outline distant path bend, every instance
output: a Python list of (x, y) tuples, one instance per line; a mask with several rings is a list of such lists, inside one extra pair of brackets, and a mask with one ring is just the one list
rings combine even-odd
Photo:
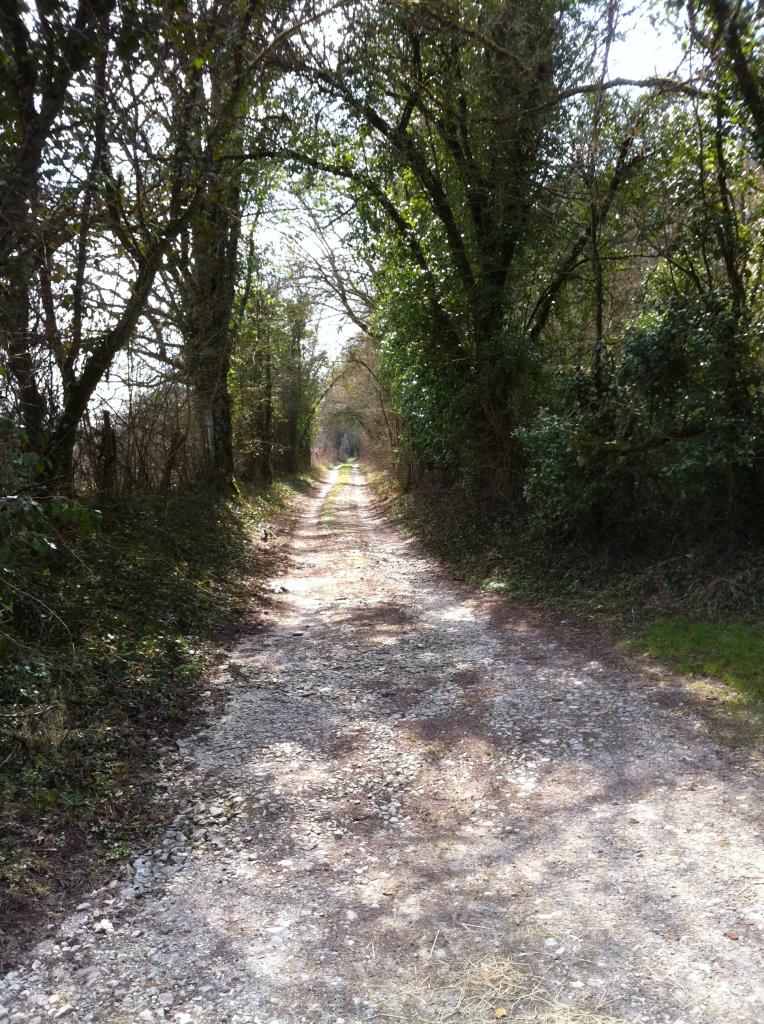
[(273, 625), (240, 641), (216, 684), (230, 694), (225, 709), (206, 731), (184, 742), (165, 783), (179, 810), (172, 827), (122, 876), (78, 909), (0, 984), (0, 1023), (42, 1024), (52, 1019), (120, 1024), (165, 1020), (179, 1024), (354, 1024), (361, 1021), (472, 1022), (502, 1019), (567, 1024), (624, 1020), (656, 1024), (760, 1024), (764, 1019), (762, 776), (750, 755), (718, 745), (676, 685), (612, 670), (520, 618), (495, 625), (481, 596), (460, 586), (376, 514), (361, 470), (333, 473), (305, 507), (287, 574), (275, 580)]

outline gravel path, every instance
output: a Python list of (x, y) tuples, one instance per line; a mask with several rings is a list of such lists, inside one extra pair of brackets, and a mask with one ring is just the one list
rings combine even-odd
[(454, 584), (410, 542), (377, 517), (361, 472), (334, 472), (307, 504), (293, 542), (292, 567), (275, 582), (273, 625), (242, 640), (213, 684), (229, 695), (225, 710), (166, 761), (164, 795), (178, 811), (172, 826), (122, 875), (81, 905), (0, 984), (0, 1021), (216, 1024), (509, 1021), (719, 1024), (764, 1022), (761, 770), (750, 752), (720, 747), (696, 713), (683, 684), (616, 672), (526, 623), (493, 624), (482, 597)]

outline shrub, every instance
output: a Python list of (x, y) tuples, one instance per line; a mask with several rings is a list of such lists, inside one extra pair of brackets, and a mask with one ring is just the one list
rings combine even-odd
[(666, 542), (681, 536), (706, 537), (760, 528), (764, 453), (764, 405), (756, 352), (759, 336), (710, 295), (702, 305), (658, 310), (632, 331), (598, 387), (589, 375), (567, 373), (560, 381), (561, 411), (541, 410), (529, 427), (516, 432), (529, 462), (525, 492), (533, 527), (543, 534), (575, 539), (635, 541)]

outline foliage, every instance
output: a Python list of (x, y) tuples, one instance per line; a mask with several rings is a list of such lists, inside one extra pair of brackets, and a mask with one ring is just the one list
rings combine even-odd
[(512, 447), (511, 430), (523, 408), (528, 347), (523, 331), (516, 328), (513, 284), (539, 221), (539, 194), (557, 155), (560, 108), (553, 100), (559, 77), (585, 63), (573, 54), (574, 17), (568, 22), (568, 8), (545, 0), (524, 4), (502, 2), (393, 6), (354, 1), (345, 11), (347, 29), (339, 46), (320, 48), (296, 61), (297, 72), (315, 87), (315, 115), (330, 99), (337, 127), (328, 140), (313, 140), (318, 156), (301, 137), (298, 156), (291, 144), (289, 156), (353, 182), (357, 216), (372, 239), (363, 243), (375, 255), (375, 307), (369, 330), (384, 343), (384, 363), (418, 461), (466, 470), (479, 449), (501, 460)]
[(699, 21), (680, 24), (690, 51), (688, 81), (653, 79), (624, 92), (609, 87), (608, 54), (618, 31), (619, 6), (532, 4), (406, 6), (383, 18), (374, 4), (349, 4), (346, 23), (360, 30), (339, 47), (303, 59), (298, 70), (338, 112), (336, 127), (304, 160), (353, 183), (363, 256), (374, 253), (373, 298), (366, 332), (376, 343), (413, 482), (439, 478), (465, 499), (518, 510), (521, 492), (531, 524), (542, 537), (629, 556), (644, 548), (696, 543), (700, 536), (718, 548), (751, 531), (760, 541), (763, 514), (762, 381), (764, 219), (753, 85), (740, 71), (757, 70), (751, 45), (755, 22), (747, 4), (729, 13), (745, 47), (736, 57), (710, 44), (719, 6), (710, 0), (696, 11)]
[[(24, 574), (31, 560), (50, 560), (57, 552), (56, 537), (62, 529), (75, 528), (86, 531), (92, 527), (98, 513), (65, 496), (40, 498), (34, 494), (34, 485), (39, 476), (43, 463), (41, 456), (24, 448), (24, 432), (6, 418), (0, 417), (0, 449), (3, 455), (3, 494), (0, 498), (0, 611), (4, 614), (12, 613), (18, 596), (23, 593)], [(5, 647), (5, 639), (0, 634), (0, 657)]]
[(318, 457), (329, 463), (348, 457), (362, 457), (365, 463), (401, 468), (402, 454), (398, 419), (393, 410), (391, 384), (381, 363), (380, 354), (373, 340), (367, 336), (362, 336), (350, 342), (332, 368), (331, 375), (318, 415), (319, 432), (316, 447)]
[[(228, 325), (242, 206), (252, 190), (237, 158), (258, 106), (274, 75), (265, 67), (288, 34), (282, 31), (303, 11), (300, 3), (151, 4), (141, 0), (125, 5), (101, 0), (89, 4), (9, 5), (0, 12), (0, 147), (5, 177), (0, 203), (0, 346), (7, 371), (2, 403), (25, 428), (30, 450), (44, 456), (43, 473), (50, 490), (74, 489), (77, 431), (111, 371), (137, 343), (152, 367), (159, 365), (196, 391), (203, 474), (226, 489), (231, 482), (230, 405), (225, 386), (229, 356)], [(180, 336), (184, 350), (181, 358), (170, 350)]]
[(680, 535), (692, 541), (707, 533), (758, 532), (760, 525), (760, 483), (764, 469), (764, 395), (757, 354), (749, 347), (756, 337), (739, 338), (735, 316), (711, 295), (702, 305), (655, 310), (627, 335), (620, 354), (607, 372), (597, 394), (586, 377), (567, 373), (560, 387), (559, 411), (542, 410), (530, 426), (518, 431), (529, 460), (526, 495), (533, 524), (543, 532), (561, 538), (631, 545), (637, 540)]
[(250, 266), (251, 278), (244, 289), (234, 323), (235, 340), (228, 383), (233, 403), (233, 426), (236, 470), (243, 479), (269, 482), (275, 474), (293, 473), (309, 468), (316, 427), (316, 416), (324, 388), (326, 360), (318, 348), (316, 335), (310, 324), (314, 306), (296, 276), (268, 281), (256, 276), (256, 266)]

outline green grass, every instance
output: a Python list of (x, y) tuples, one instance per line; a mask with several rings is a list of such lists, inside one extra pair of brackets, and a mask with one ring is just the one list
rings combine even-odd
[(353, 467), (353, 463), (344, 463), (339, 466), (338, 478), (332, 490), (351, 484), (352, 480)]
[(744, 694), (759, 699), (764, 699), (764, 623), (752, 623), (739, 618), (726, 621), (694, 620), (678, 616), (658, 618), (638, 634), (633, 643), (681, 673), (698, 674), (721, 679)]
[(0, 615), (0, 906), (6, 919), (23, 914), (32, 902), (49, 897), (61, 882), (64, 861), (72, 872), (82, 864), (120, 855), (146, 827), (144, 813), (152, 807), (151, 767), (166, 740), (192, 722), (203, 674), (221, 640), (234, 632), (256, 596), (258, 579), (271, 573), (274, 545), (262, 543), (263, 533), (286, 509), (295, 493), (310, 485), (305, 477), (263, 489), (246, 487), (229, 500), (198, 492), (127, 500), (102, 508), (96, 530), (62, 529), (50, 556), (27, 553), (6, 578), (15, 589), (14, 603)]

